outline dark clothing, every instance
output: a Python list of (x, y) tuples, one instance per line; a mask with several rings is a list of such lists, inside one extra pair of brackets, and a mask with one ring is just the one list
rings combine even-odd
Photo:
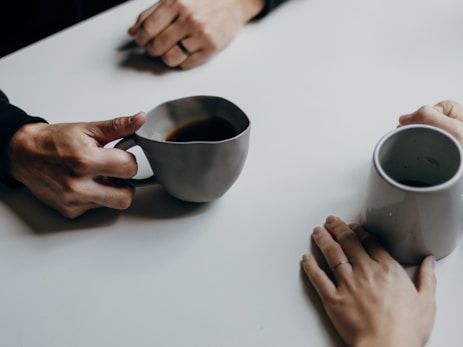
[(256, 17), (256, 18), (260, 18), (266, 15), (274, 9), (279, 5), (288, 0), (266, 0), (266, 4), (264, 8)]
[(6, 147), (16, 131), (22, 126), (28, 123), (41, 122), (46, 122), (43, 118), (28, 116), (24, 111), (10, 104), (5, 94), (0, 89), (0, 168), (1, 172), (0, 179), (1, 181), (10, 183), (4, 174), (5, 164), (4, 166), (5, 152)]
[(1, 57), (23, 47), (72, 25), (80, 21), (125, 1), (126, 0), (0, 0), (0, 57)]

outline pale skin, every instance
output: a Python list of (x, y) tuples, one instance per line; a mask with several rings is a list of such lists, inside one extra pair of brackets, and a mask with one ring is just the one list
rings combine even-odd
[(8, 171), (9, 176), (22, 183), (40, 200), (69, 218), (76, 218), (91, 209), (106, 207), (123, 210), (130, 206), (134, 193), (134, 188), (121, 180), (130, 178), (137, 174), (137, 164), (135, 158), (132, 154), (120, 149), (110, 148), (103, 148), (107, 143), (132, 134), (140, 128), (147, 118), (143, 112), (130, 117), (121, 117), (106, 121), (52, 124), (38, 123), (27, 124), (22, 127), (14, 134), (7, 149)]
[(403, 126), (411, 124), (424, 124), (438, 127), (450, 133), (463, 145), (463, 107), (458, 102), (451, 100), (444, 100), (432, 106), (422, 106), (414, 112), (409, 114), (403, 115), (399, 117), (399, 126)]
[(383, 347), (398, 346), (417, 347), (424, 346), (430, 336), (436, 311), (435, 295), (436, 281), (434, 269), (435, 259), (431, 256), (425, 257), (418, 271), (415, 285), (405, 271), (375, 239), (358, 225), (348, 225), (338, 217), (329, 216), (322, 227), (315, 227), (311, 236), (332, 270), (333, 278), (320, 267), (313, 255), (305, 254), (302, 261), (303, 269), (316, 290), (329, 317), (337, 331), (348, 346), (359, 347)]
[[(155, 57), (160, 57), (165, 64), (170, 67), (179, 67), (183, 69), (189, 69), (204, 63), (230, 43), (244, 25), (261, 12), (265, 5), (265, 0), (161, 0), (141, 13), (133, 26), (129, 28), (128, 32), (135, 40), (138, 45), (145, 48), (148, 54)], [(180, 41), (190, 54), (186, 53), (176, 44)]]

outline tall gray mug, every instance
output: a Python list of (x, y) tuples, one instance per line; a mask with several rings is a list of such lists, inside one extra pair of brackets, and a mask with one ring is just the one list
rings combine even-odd
[(126, 150), (138, 145), (146, 156), (153, 172), (151, 177), (144, 179), (129, 179), (135, 186), (149, 184), (161, 184), (169, 194), (178, 199), (191, 202), (209, 202), (219, 198), (228, 191), (240, 174), (244, 165), (248, 152), (250, 132), (250, 121), (244, 112), (233, 103), (223, 98), (214, 96), (193, 96), (164, 102), (147, 113), (147, 119), (144, 125), (134, 134), (121, 140), (114, 147)]
[(418, 264), (426, 255), (433, 255), (438, 259), (448, 256), (457, 246), (462, 231), (463, 221), (462, 195), (463, 155), (462, 147), (454, 137), (441, 129), (426, 125), (408, 125), (394, 130), (382, 137), (375, 147), (366, 193), (366, 198), (359, 220), (365, 229), (377, 237), (394, 258), (404, 264)]

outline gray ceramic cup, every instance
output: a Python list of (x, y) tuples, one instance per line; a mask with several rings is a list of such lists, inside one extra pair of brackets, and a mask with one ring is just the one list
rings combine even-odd
[(433, 255), (438, 259), (449, 255), (457, 245), (462, 231), (463, 220), (462, 193), (463, 156), (462, 147), (455, 138), (446, 132), (435, 127), (424, 125), (410, 125), (395, 129), (384, 136), (377, 144), (374, 150), (372, 164), (367, 187), (365, 204), (360, 216), (360, 222), (369, 232), (376, 236), (389, 252), (400, 262), (406, 264), (418, 264), (426, 255)]
[[(126, 150), (138, 145), (143, 151), (153, 171), (153, 175), (145, 179), (134, 179), (128, 180), (135, 185), (160, 184), (170, 195), (181, 200), (192, 202), (208, 202), (218, 199), (231, 187), (242, 171), (248, 152), (250, 132), (250, 121), (244, 112), (233, 103), (223, 98), (214, 96), (191, 96), (162, 103), (147, 113), (147, 119), (144, 125), (133, 135), (125, 138), (118, 142), (115, 147)], [(219, 131), (217, 126), (209, 127), (206, 140), (176, 141), (165, 140), (175, 131), (183, 128), (189, 124), (200, 123), (214, 117), (226, 121), (234, 130), (233, 134), (217, 139), (212, 134)]]

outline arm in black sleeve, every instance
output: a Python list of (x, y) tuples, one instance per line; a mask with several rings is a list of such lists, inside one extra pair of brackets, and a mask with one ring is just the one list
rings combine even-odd
[(258, 19), (265, 16), (279, 5), (287, 0), (267, 0), (265, 1), (265, 5), (264, 9), (254, 18)]
[(13, 184), (12, 180), (8, 178), (5, 174), (6, 149), (11, 139), (18, 129), (25, 124), (39, 122), (46, 122), (44, 119), (30, 116), (16, 106), (10, 104), (8, 99), (4, 93), (0, 89), (0, 171), (1, 169), (0, 180), (4, 183)]

